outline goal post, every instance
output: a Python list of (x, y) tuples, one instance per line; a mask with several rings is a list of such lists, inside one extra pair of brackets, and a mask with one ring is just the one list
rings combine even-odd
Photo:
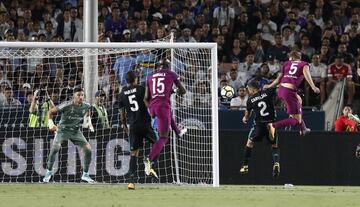
[[(80, 68), (81, 72), (76, 71), (80, 84), (87, 89), (85, 95), (91, 97), (86, 100), (93, 100), (95, 92), (98, 88), (96, 81), (98, 77), (97, 71), (87, 69), (93, 64), (105, 65), (112, 72), (119, 57), (129, 55), (137, 58), (131, 67), (140, 71), (142, 84), (149, 72), (142, 68), (151, 65), (156, 65), (159, 60), (165, 56), (171, 55), (172, 69), (178, 73), (189, 94), (182, 97), (176, 96), (172, 109), (178, 124), (189, 129), (187, 134), (181, 139), (172, 138), (170, 143), (171, 147), (166, 149), (162, 154), (158, 164), (161, 183), (200, 184), (207, 184), (215, 187), (219, 186), (219, 148), (218, 115), (218, 82), (217, 43), (180, 43), (158, 41), (158, 42), (105, 43), (35, 42), (2, 42), (0, 46), (0, 60), (4, 60), (5, 67), (11, 67), (14, 71), (20, 68), (29, 68), (31, 63), (37, 60), (36, 66), (47, 63), (47, 67), (66, 68), (71, 71)], [(53, 136), (43, 130), (39, 135), (27, 126), (28, 120), (25, 107), (0, 107), (1, 117), (0, 134), (6, 134), (0, 139), (3, 149), (10, 149), (14, 152), (7, 155), (4, 151), (0, 157), (1, 166), (0, 175), (1, 181), (38, 182), (44, 171), (45, 161), (50, 143), (37, 148), (45, 147), (42, 161), (36, 164), (43, 170), (35, 169), (30, 162), (34, 162), (35, 149), (28, 146), (50, 141), (41, 140), (41, 136), (48, 137)], [(96, 180), (102, 182), (125, 182), (126, 166), (120, 170), (116, 168), (117, 161), (124, 165), (129, 163), (128, 149), (123, 149), (128, 146), (127, 137), (119, 128), (119, 124), (111, 124), (111, 128), (106, 130), (100, 130), (89, 136), (95, 137), (91, 144), (98, 150), (95, 154), (90, 169)], [(58, 177), (64, 182), (77, 181), (77, 177), (70, 179), (68, 175), (61, 174), (69, 171), (69, 155), (63, 150), (59, 157), (59, 164)], [(75, 155), (71, 155), (71, 159), (79, 159), (71, 165), (73, 172), (77, 171), (76, 166), (81, 169), (82, 161)], [(51, 80), (52, 72), (45, 74), (50, 77), (37, 77), (36, 70), (30, 80)], [(153, 57), (140, 65), (138, 56), (143, 53)], [(109, 111), (109, 116), (115, 120), (117, 112), (111, 105)], [(144, 172), (139, 172), (139, 182), (149, 182), (144, 176)], [(18, 141), (13, 136), (17, 130), (22, 131)], [(123, 151), (121, 155), (117, 154), (117, 148), (111, 145), (121, 146)], [(13, 123), (8, 119), (22, 119), (21, 124)], [(142, 156), (149, 152), (149, 145), (145, 145)], [(27, 163), (27, 167), (18, 167), (19, 163)], [(16, 143), (21, 142), (18, 147), (8, 146)], [(77, 151), (70, 142), (68, 148)], [(13, 169), (17, 169), (16, 173), (9, 173)], [(105, 166), (104, 172), (98, 165)], [(14, 115), (8, 115), (9, 111), (13, 111)], [(115, 169), (116, 173), (110, 173), (111, 169)], [(28, 138), (32, 143), (26, 144)], [(138, 170), (143, 171), (141, 164)], [(17, 81), (14, 74), (13, 82)], [(110, 181), (104, 178), (110, 176)], [(121, 63), (118, 67), (124, 67)], [(31, 82), (37, 86), (37, 82)], [(11, 156), (22, 156), (16, 158)], [(21, 169), (27, 171), (22, 173)], [(85, 59), (90, 61), (85, 63)], [(90, 134), (85, 130), (86, 134)]]

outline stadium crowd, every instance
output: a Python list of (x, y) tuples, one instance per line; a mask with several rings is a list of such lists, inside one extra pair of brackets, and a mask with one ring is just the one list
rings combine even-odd
[[(149, 41), (163, 38), (174, 32), (177, 42), (216, 42), (218, 46), (219, 76), (219, 86), (230, 85), (237, 91), (236, 96), (231, 102), (221, 100), (221, 108), (228, 108), (236, 110), (244, 108), (247, 96), (244, 86), (251, 80), (257, 80), (262, 85), (269, 83), (278, 73), (290, 50), (296, 48), (302, 51), (302, 58), (311, 63), (311, 75), (321, 91), (320, 96), (314, 96), (307, 85), (303, 85), (304, 105), (318, 106), (324, 103), (336, 82), (346, 79), (346, 104), (351, 105), (356, 94), (354, 88), (359, 86), (360, 66), (360, 2), (355, 0), (193, 0), (99, 0), (98, 33), (100, 42), (132, 42)], [(38, 0), (34, 1), (16, 0), (8, 0), (0, 2), (0, 38), (4, 41), (69, 41), (78, 42), (83, 41), (83, 0)], [(72, 89), (77, 85), (81, 84), (83, 71), (81, 59), (74, 57), (64, 61), (67, 65), (50, 64), (49, 61), (28, 60), (26, 64), (16, 64), (7, 59), (0, 60), (0, 81), (1, 87), (0, 106), (23, 105), (30, 105), (35, 89), (56, 88), (47, 94), (56, 103), (68, 99), (67, 95), (72, 93)], [(125, 80), (120, 70), (124, 63), (138, 65), (155, 61), (151, 54), (138, 55), (126, 54), (120, 57), (125, 61), (116, 60), (109, 64), (99, 61), (99, 88), (105, 92), (108, 106), (114, 103)], [(189, 86), (197, 92), (206, 94), (209, 86), (207, 71), (196, 71), (198, 68), (186, 68), (183, 77), (191, 76), (195, 79), (200, 77), (200, 81), (191, 81)], [(152, 61), (142, 61), (141, 55)], [(208, 96), (201, 104), (209, 103)], [(8, 65), (15, 65), (19, 67), (9, 69)], [(146, 68), (153, 70), (155, 66), (148, 66)]]

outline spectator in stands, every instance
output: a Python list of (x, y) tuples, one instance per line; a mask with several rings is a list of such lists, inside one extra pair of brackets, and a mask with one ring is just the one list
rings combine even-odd
[(254, 57), (254, 62), (257, 63), (262, 63), (264, 60), (265, 55), (262, 47), (260, 43), (259, 45), (255, 38), (251, 38), (249, 42), (249, 46), (247, 52), (247, 54), (255, 54)]
[(238, 77), (237, 79), (241, 81), (243, 83), (247, 83), (245, 82), (253, 76), (254, 76), (256, 72), (260, 65), (261, 64), (254, 63), (254, 54), (249, 54), (246, 56), (246, 60), (244, 63), (240, 63), (239, 65), (238, 72)]
[(133, 70), (135, 69), (136, 63), (136, 59), (131, 56), (130, 52), (125, 52), (125, 53), (117, 58), (113, 69), (116, 73), (118, 76), (118, 80), (120, 81), (120, 85), (123, 86), (127, 85), (125, 77), (128, 71)]
[(48, 127), (48, 117), (47, 115), (50, 108), (56, 107), (50, 98), (46, 89), (39, 89), (34, 92), (32, 101), (29, 110), (30, 114), (29, 115), (29, 122), (28, 126), (32, 128), (37, 127)]
[(62, 18), (58, 20), (57, 35), (61, 36), (65, 41), (71, 41), (73, 40), (75, 36), (76, 30), (77, 29), (75, 24), (76, 23), (71, 20), (70, 11), (69, 9), (65, 9), (63, 13), (63, 14)]
[(338, 54), (335, 58), (335, 62), (329, 65), (328, 68), (327, 75), (328, 79), (326, 84), (327, 92), (328, 97), (337, 82), (344, 80), (342, 79), (346, 79), (346, 87), (348, 99), (347, 100), (347, 104), (350, 105), (352, 104), (355, 91), (355, 86), (353, 81), (352, 80), (353, 75), (352, 74), (351, 66), (345, 63), (344, 62), (343, 56), (339, 55)]
[(25, 83), (20, 87), (19, 87), (15, 94), (16, 99), (18, 99), (21, 103), (23, 105), (27, 104), (26, 103), (26, 95), (30, 90), (31, 92), (31, 85), (29, 83)]
[(233, 8), (229, 7), (229, 0), (220, 0), (220, 6), (214, 9), (213, 18), (213, 25), (215, 25), (219, 27), (226, 25), (228, 26), (230, 32), (234, 31), (233, 30), (235, 14), (235, 12)]
[(261, 72), (261, 68), (259, 67), (256, 72), (255, 75), (246, 81), (246, 85), (251, 82), (255, 82), (255, 81), (259, 83), (260, 88), (263, 88), (263, 86), (270, 83), (269, 79), (268, 79), (264, 77), (263, 78), (263, 73)]
[[(337, 48), (337, 55), (340, 55), (344, 58), (344, 62), (348, 64), (352, 67), (356, 66), (355, 65), (355, 59), (353, 55), (351, 53), (347, 52), (347, 45), (344, 43), (340, 43)], [(334, 62), (334, 60), (336, 56), (336, 55), (334, 56), (329, 60), (332, 62)]]
[(320, 61), (321, 63), (328, 64), (330, 61), (331, 53), (328, 46), (326, 44), (322, 44), (321, 48), (320, 49), (320, 55), (319, 53)]
[(145, 21), (139, 21), (138, 25), (138, 29), (135, 33), (134, 35), (134, 39), (136, 42), (149, 41), (154, 39), (153, 33), (152, 35), (148, 30), (147, 22)]
[(227, 53), (227, 62), (229, 62), (235, 59), (241, 62), (244, 62), (246, 55), (246, 51), (242, 50), (240, 47), (240, 40), (238, 38), (234, 38), (233, 43), (232, 49)]
[[(273, 44), (274, 42), (274, 34), (275, 34), (277, 30), (277, 26), (274, 22), (270, 20), (270, 11), (268, 10), (266, 10), (263, 14), (262, 18), (260, 23), (257, 24), (257, 29), (261, 31), (261, 35), (262, 39), (267, 41)], [(281, 35), (280, 37), (280, 43), (281, 41)]]
[(0, 34), (2, 39), (5, 39), (4, 32), (11, 28), (10, 27), (10, 26), (6, 21), (7, 12), (5, 11), (0, 11)]
[(267, 52), (267, 56), (271, 55), (274, 59), (279, 61), (282, 62), (288, 59), (287, 55), (290, 51), (290, 49), (286, 46), (283, 45), (282, 37), (280, 33), (275, 33), (274, 38), (275, 36), (275, 44), (269, 47), (268, 51)]
[(59, 92), (60, 90), (56, 88), (55, 89), (51, 89), (49, 92), (50, 94), (50, 98), (53, 103), (55, 106), (60, 104), (60, 94)]
[(73, 94), (73, 91), (76, 85), (76, 76), (74, 75), (70, 75), (72, 76), (68, 77), (67, 86), (61, 90), (60, 95), (60, 101), (62, 102), (67, 101), (71, 99)]
[(237, 89), (244, 85), (241, 81), (237, 79), (238, 75), (237, 68), (232, 68), (230, 71), (230, 78), (228, 80), (228, 85), (232, 86), (233, 87), (235, 91), (239, 90)]
[(194, 29), (196, 23), (194, 19), (194, 15), (193, 17), (190, 12), (188, 7), (183, 7), (182, 10), (182, 16), (183, 16), (181, 24), (182, 25), (186, 28)]
[(52, 38), (56, 35), (54, 28), (53, 30), (53, 25), (51, 21), (47, 21), (45, 24), (45, 31), (44, 33), (46, 37), (46, 41), (51, 42)]
[[(291, 33), (291, 30), (289, 26), (286, 26), (282, 28), (282, 45), (283, 45), (289, 48), (293, 47), (295, 44), (295, 38), (294, 33)], [(276, 40), (276, 35), (275, 37), (275, 42)]]
[[(314, 54), (312, 57), (312, 61), (310, 65), (310, 73), (312, 78), (315, 85), (320, 88), (320, 104), (324, 104), (326, 95), (325, 86), (325, 82), (327, 75), (327, 66), (324, 64), (320, 62), (320, 58), (319, 54)], [(310, 87), (308, 83), (306, 81), (305, 86), (305, 99), (306, 105), (310, 105), (309, 99), (310, 95)]]
[[(137, 69), (138, 70), (140, 75), (138, 76), (140, 79), (140, 83), (145, 83), (145, 80), (146, 82), (148, 76), (150, 76), (153, 72), (155, 68), (156, 58), (155, 54), (152, 53), (151, 50), (144, 50), (136, 57)], [(126, 73), (123, 74), (126, 75)]]
[(353, 120), (352, 120), (347, 116), (350, 114), (352, 114), (352, 107), (348, 105), (346, 105), (343, 110), (343, 115), (342, 115), (336, 119), (335, 124), (335, 131), (338, 132), (354, 132), (358, 131), (357, 128), (357, 122)]
[(105, 106), (106, 100), (106, 95), (104, 91), (100, 90), (95, 93), (95, 101), (92, 105), (92, 114), (91, 119), (92, 117), (92, 123), (95, 128), (110, 128), (110, 124), (109, 123), (107, 110)]
[(6, 87), (3, 92), (3, 93), (5, 97), (5, 99), (1, 102), (0, 103), (0, 107), (17, 107), (21, 106), (21, 102), (18, 100), (14, 98), (13, 97), (13, 91), (11, 87)]
[[(310, 45), (310, 41), (309, 36), (305, 34), (301, 38), (301, 42), (300, 49), (302, 54), (303, 55), (301, 56), (306, 55), (306, 57), (309, 61), (310, 59), (315, 52), (315, 49)], [(304, 58), (303, 56), (302, 58)]]
[(235, 110), (244, 110), (246, 109), (246, 105), (248, 98), (247, 92), (245, 86), (242, 86), (238, 88), (237, 92), (237, 96), (231, 99), (230, 104), (230, 109)]
[(196, 42), (195, 38), (191, 35), (191, 29), (187, 28), (183, 29), (181, 37), (176, 41), (180, 42)]
[(106, 71), (106, 67), (105, 64), (99, 64), (98, 69), (98, 86), (99, 90), (102, 90), (102, 88), (106, 88), (109, 84), (109, 75), (107, 69)]

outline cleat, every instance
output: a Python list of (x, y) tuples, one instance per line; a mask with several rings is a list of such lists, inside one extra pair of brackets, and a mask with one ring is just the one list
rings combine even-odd
[(245, 165), (241, 167), (240, 172), (242, 174), (247, 174), (248, 172), (248, 165)]
[(277, 178), (279, 176), (280, 172), (280, 163), (279, 162), (275, 162), (273, 166), (273, 173), (272, 173), (274, 178)]
[(47, 170), (45, 175), (42, 181), (45, 183), (48, 183), (53, 175), (52, 171)]
[(358, 159), (360, 159), (360, 145), (358, 145), (356, 149), (356, 154), (355, 154)]
[(135, 190), (135, 184), (133, 183), (129, 183), (128, 186), (128, 190)]
[(304, 130), (300, 130), (299, 132), (301, 136), (304, 136), (310, 133), (311, 131), (311, 129), (309, 128), (305, 128)]
[(267, 126), (269, 133), (270, 140), (273, 140), (271, 141), (275, 140), (276, 134), (276, 129), (274, 128), (272, 123), (269, 123)]
[(91, 180), (91, 176), (90, 178), (89, 173), (87, 173), (83, 172), (81, 179), (82, 180), (91, 184), (94, 184), (95, 182), (92, 178)]
[(144, 170), (146, 175), (149, 176), (150, 174), (151, 168), (152, 170), (151, 165), (152, 165), (150, 160), (151, 159), (147, 158), (144, 160), (144, 164), (145, 168)]
[(157, 179), (159, 179), (157, 174), (154, 169), (150, 169), (150, 171), (149, 175)]
[(181, 128), (179, 135), (178, 133), (178, 138), (182, 138), (185, 133), (187, 133), (187, 128), (183, 128), (182, 130)]

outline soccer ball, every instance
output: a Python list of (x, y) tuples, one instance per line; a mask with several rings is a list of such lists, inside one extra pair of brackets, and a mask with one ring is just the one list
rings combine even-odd
[(227, 85), (223, 87), (222, 86), (220, 93), (221, 97), (224, 99), (229, 99), (233, 98), (235, 92), (233, 87), (231, 86)]

